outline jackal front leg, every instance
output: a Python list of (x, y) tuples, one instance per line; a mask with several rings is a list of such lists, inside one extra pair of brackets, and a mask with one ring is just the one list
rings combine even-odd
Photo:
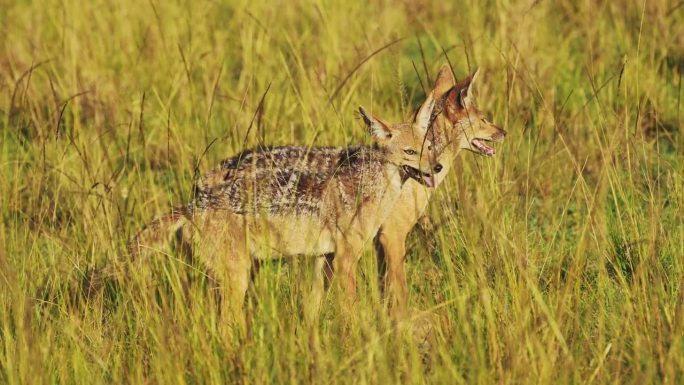
[(407, 236), (410, 229), (394, 226), (383, 226), (376, 236), (374, 241), (378, 262), (380, 281), (380, 287), (383, 295), (387, 302), (392, 316), (399, 317), (405, 313), (408, 299), (408, 287), (405, 269), (406, 248), (405, 245)]

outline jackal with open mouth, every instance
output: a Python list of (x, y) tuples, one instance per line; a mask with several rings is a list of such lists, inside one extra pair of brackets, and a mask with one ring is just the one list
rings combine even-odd
[[(487, 120), (484, 113), (477, 108), (474, 102), (473, 87), (478, 77), (479, 70), (456, 84), (451, 68), (447, 65), (442, 65), (432, 92), (436, 101), (435, 114), (435, 121), (427, 137), (432, 143), (434, 152), (439, 155), (437, 161), (443, 168), (442, 173), (436, 176), (436, 187), (441, 184), (459, 152), (464, 149), (487, 157), (495, 156), (496, 150), (488, 142), (502, 142), (507, 132)], [(425, 211), (434, 189), (425, 187), (424, 184), (409, 181), (403, 185), (401, 193), (394, 208), (384, 222), (374, 240), (379, 263), (382, 290), (388, 301), (393, 314), (398, 317), (405, 311), (408, 295), (408, 288), (405, 271), (406, 241), (408, 234)]]

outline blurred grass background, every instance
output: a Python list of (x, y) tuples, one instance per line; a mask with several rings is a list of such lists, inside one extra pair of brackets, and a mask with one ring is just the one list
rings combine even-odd
[[(624, 384), (681, 383), (684, 375), (684, 173), (681, 96), (684, 67), (684, 3), (675, 1), (472, 1), (468, 2), (198, 1), (19, 1), (0, 1), (0, 384), (89, 383), (191, 384), (200, 383), (617, 383)], [(354, 111), (360, 103), (393, 123), (407, 119), (423, 98), (441, 64), (448, 61), (460, 79), (476, 67), (483, 69), (477, 89), (479, 106), (510, 133), (493, 160), (462, 154), (454, 171), (430, 205), (433, 228), (409, 238), (410, 320), (398, 326), (388, 321), (379, 299), (375, 261), (369, 249), (362, 260), (358, 321), (350, 331), (329, 302), (314, 329), (305, 325), (298, 309), (311, 279), (305, 259), (265, 266), (250, 294), (250, 333), (228, 338), (220, 327), (216, 308), (202, 279), (186, 279), (193, 268), (171, 258), (158, 278), (165, 288), (152, 294), (126, 282), (111, 290), (115, 305), (102, 298), (74, 306), (65, 287), (94, 267), (115, 259), (124, 242), (148, 220), (190, 199), (194, 178), (236, 152), (259, 143), (337, 145), (368, 141)]]

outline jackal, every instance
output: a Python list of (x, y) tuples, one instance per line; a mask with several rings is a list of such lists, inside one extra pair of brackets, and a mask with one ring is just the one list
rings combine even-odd
[[(479, 70), (456, 84), (449, 65), (443, 65), (440, 70), (433, 91), (436, 102), (435, 113), (437, 117), (427, 138), (432, 142), (434, 153), (439, 154), (438, 161), (443, 167), (443, 172), (436, 176), (436, 185), (441, 184), (459, 152), (464, 149), (484, 156), (495, 156), (496, 150), (485, 142), (502, 142), (507, 132), (489, 122), (481, 111), (475, 106), (473, 98), (473, 85), (477, 79)], [(374, 239), (381, 279), (381, 289), (388, 300), (391, 311), (396, 316), (401, 315), (405, 310), (408, 294), (408, 289), (405, 270), (406, 240), (407, 236), (418, 220), (423, 214), (434, 191), (420, 184), (409, 181), (403, 185), (401, 193), (394, 208), (383, 223)]]
[(186, 240), (192, 244), (192, 253), (202, 261), (211, 276), (225, 288), (222, 292), (224, 303), (231, 308), (241, 307), (248, 284), (253, 258), (262, 259), (277, 256), (309, 255), (317, 257), (334, 254), (335, 269), (339, 271), (339, 280), (348, 301), (354, 301), (356, 285), (355, 269), (364, 244), (374, 236), (394, 205), (402, 190), (402, 186), (410, 179), (429, 188), (435, 186), (435, 177), (442, 167), (434, 161), (434, 152), (426, 134), (433, 120), (434, 97), (430, 96), (421, 107), (412, 123), (391, 125), (359, 108), (362, 117), (375, 142), (375, 146), (331, 147), (314, 148), (291, 146), (249, 150), (222, 162), (219, 167), (202, 178), (193, 201), (185, 207), (174, 211), (152, 222), (129, 243), (129, 252), (135, 256), (144, 248), (181, 228)]

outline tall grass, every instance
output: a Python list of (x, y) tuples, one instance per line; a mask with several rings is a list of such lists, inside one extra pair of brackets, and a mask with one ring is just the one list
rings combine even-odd
[[(684, 69), (684, 5), (669, 1), (437, 2), (229, 1), (3, 1), (0, 10), (0, 384), (76, 383), (466, 383), (681, 383), (684, 375), (684, 190), (682, 76)], [(391, 323), (385, 315), (376, 286), (377, 270), (371, 250), (365, 251), (360, 270), (360, 303), (351, 329), (328, 299), (316, 327), (308, 327), (301, 317), (302, 300), (311, 282), (310, 264), (304, 259), (264, 265), (248, 297), (249, 331), (243, 335), (226, 334), (200, 267), (169, 257), (156, 277), (163, 289), (148, 292), (134, 282), (121, 282), (87, 303), (73, 304), (68, 287), (96, 267), (116, 259), (124, 242), (148, 220), (190, 199), (194, 178), (215, 166), (219, 160), (258, 143), (336, 145), (368, 141), (353, 111), (361, 103), (392, 122), (407, 119), (431, 85), (438, 67), (447, 60), (460, 78), (476, 67), (484, 69), (477, 87), (479, 106), (510, 132), (493, 160), (462, 154), (454, 171), (430, 205), (433, 228), (410, 236), (408, 262), (411, 314), (405, 323)]]

